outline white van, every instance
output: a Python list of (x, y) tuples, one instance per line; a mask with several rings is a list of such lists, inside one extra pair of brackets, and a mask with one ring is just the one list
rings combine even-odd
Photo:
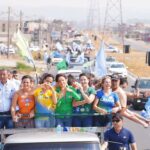
[(12, 135), (6, 138), (4, 145), (3, 150), (101, 150), (100, 148), (100, 144), (99, 139), (96, 134), (92, 133), (82, 132), (65, 132), (59, 133), (48, 131), (50, 132), (37, 131), (39, 132), (34, 132), (20, 133)]

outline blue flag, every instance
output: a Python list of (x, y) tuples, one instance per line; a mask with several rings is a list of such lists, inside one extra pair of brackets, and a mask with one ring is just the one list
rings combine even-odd
[(106, 75), (107, 75), (106, 58), (105, 54), (104, 41), (102, 41), (100, 47), (100, 48), (96, 56), (95, 68), (95, 72), (96, 76), (101, 77), (105, 76)]

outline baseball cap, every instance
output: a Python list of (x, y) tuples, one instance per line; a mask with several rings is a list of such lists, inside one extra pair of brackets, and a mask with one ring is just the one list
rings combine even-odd
[(115, 113), (117, 114), (113, 114), (112, 119), (112, 120), (116, 119), (114, 120), (123, 120), (123, 118), (121, 114), (119, 113)]

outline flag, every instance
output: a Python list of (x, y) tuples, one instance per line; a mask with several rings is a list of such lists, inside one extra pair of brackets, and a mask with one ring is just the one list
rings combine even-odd
[(34, 60), (30, 51), (29, 50), (29, 46), (28, 42), (23, 35), (19, 29), (18, 29), (16, 33), (14, 34), (13, 38), (14, 44), (18, 47), (19, 53), (27, 62), (33, 65), (34, 70), (36, 74), (36, 81), (38, 84), (38, 76), (36, 71), (36, 67), (34, 61)]
[(57, 42), (56, 44), (56, 48), (58, 51), (62, 51), (63, 49), (63, 47), (61, 43)]
[(68, 69), (67, 65), (65, 60), (62, 61), (57, 64), (57, 70), (64, 70)]
[(15, 34), (14, 33), (13, 40), (14, 42), (17, 47), (18, 47), (19, 53), (22, 57), (30, 63), (32, 62), (33, 64), (33, 58), (31, 52), (29, 50), (29, 46), (28, 42), (23, 35), (19, 29), (18, 30)]
[(101, 77), (105, 76), (107, 73), (106, 61), (105, 50), (104, 45), (104, 41), (102, 41), (100, 47), (100, 48), (96, 56), (95, 68), (95, 72), (96, 76)]

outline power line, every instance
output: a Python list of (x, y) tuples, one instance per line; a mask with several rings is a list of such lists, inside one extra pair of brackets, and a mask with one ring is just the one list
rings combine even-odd
[(88, 30), (92, 30), (97, 28), (97, 29), (99, 32), (101, 27), (100, 20), (100, 5), (99, 0), (90, 0), (90, 4), (87, 20), (87, 26)]
[(109, 34), (113, 32), (113, 29), (117, 29), (118, 28), (119, 33), (120, 31), (119, 35), (120, 34), (122, 38), (122, 43), (124, 46), (124, 37), (123, 22), (122, 4), (122, 0), (107, 0), (106, 8), (105, 13), (104, 23), (103, 30), (103, 37), (107, 34)]

